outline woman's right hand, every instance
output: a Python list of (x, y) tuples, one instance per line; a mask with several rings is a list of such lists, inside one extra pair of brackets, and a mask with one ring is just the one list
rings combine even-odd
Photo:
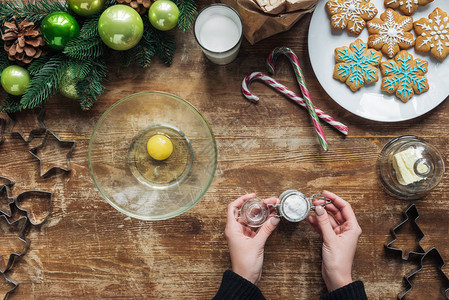
[[(324, 190), (322, 194), (332, 200), (332, 204), (327, 204), (324, 209), (322, 206), (317, 206), (315, 210), (316, 216), (309, 216), (308, 219), (313, 226), (323, 239), (322, 256), (322, 275), (329, 292), (342, 287), (352, 282), (352, 265), (356, 250), (358, 240), (362, 232), (355, 215), (349, 203), (333, 193)], [(329, 211), (332, 215), (328, 214)]]

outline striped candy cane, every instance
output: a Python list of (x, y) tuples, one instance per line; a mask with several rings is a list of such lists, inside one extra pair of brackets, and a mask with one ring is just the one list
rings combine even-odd
[[(259, 72), (253, 72), (244, 78), (242, 82), (242, 92), (245, 97), (250, 101), (256, 103), (259, 101), (259, 97), (258, 97), (251, 92), (249, 88), (250, 83), (255, 80), (259, 80), (263, 82), (278, 91), (282, 93), (303, 107), (307, 108), (304, 99), (299, 96), (289, 89), (272, 78), (263, 73)], [(315, 108), (317, 116), (335, 128), (343, 134), (346, 135), (348, 134), (348, 127), (342, 123), (336, 120), (319, 109)]]
[(290, 49), (285, 47), (277, 47), (268, 55), (266, 63), (270, 73), (274, 75), (274, 64), (278, 56), (282, 54), (286, 55), (290, 61), (294, 69), (297, 81), (299, 85), (304, 98), (305, 103), (310, 116), (314, 125), (314, 127), (322, 147), (326, 152), (328, 149), (328, 145), (324, 133), (322, 129), (313, 104), (310, 98), (310, 94), (307, 88), (303, 74), (301, 69), (299, 63), (298, 59), (294, 52)]

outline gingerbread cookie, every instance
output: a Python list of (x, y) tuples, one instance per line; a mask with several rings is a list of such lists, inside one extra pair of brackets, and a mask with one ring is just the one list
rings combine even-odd
[(335, 56), (336, 64), (334, 69), (333, 78), (334, 78), (346, 83), (354, 93), (366, 83), (378, 82), (378, 66), (382, 57), (382, 53), (373, 49), (368, 49), (367, 45), (360, 39), (358, 39), (350, 44), (349, 48), (345, 46), (341, 47), (335, 49)]
[(329, 0), (326, 4), (326, 8), (328, 12), (331, 16), (331, 24), (332, 28), (337, 29), (347, 29), (351, 34), (359, 35), (366, 26), (366, 21), (373, 19), (376, 15), (378, 11), (374, 5), (368, 0)]
[(413, 46), (415, 42), (413, 35), (410, 31), (413, 27), (413, 17), (401, 16), (395, 11), (391, 9), (387, 9), (384, 13), (381, 14), (380, 19), (376, 18), (368, 22), (367, 26), (369, 34), (368, 42), (368, 46), (377, 50), (381, 50), (387, 57), (392, 58), (402, 49), (407, 49)]
[(449, 53), (449, 18), (446, 12), (437, 7), (429, 16), (429, 18), (422, 18), (414, 23), (415, 32), (418, 36), (415, 43), (415, 50), (425, 52), (431, 52), (432, 55), (440, 60), (445, 59)]
[(420, 6), (424, 6), (434, 1), (432, 0), (384, 0), (384, 6), (390, 8), (395, 9), (399, 7), (399, 10), (404, 14), (408, 16), (412, 15), (418, 8)]
[(383, 78), (381, 88), (381, 90), (390, 93), (396, 93), (396, 96), (404, 102), (407, 102), (415, 93), (420, 94), (428, 91), (429, 87), (427, 79), (424, 75), (428, 70), (428, 62), (417, 58), (413, 60), (413, 56), (404, 50), (397, 54), (394, 60), (389, 60), (385, 62), (381, 63), (380, 67)]

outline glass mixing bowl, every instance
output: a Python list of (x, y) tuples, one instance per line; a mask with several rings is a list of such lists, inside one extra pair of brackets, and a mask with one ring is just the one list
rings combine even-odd
[[(107, 202), (119, 211), (131, 217), (146, 220), (161, 220), (174, 217), (186, 211), (195, 205), (206, 192), (213, 179), (217, 163), (217, 150), (214, 135), (208, 123), (197, 109), (188, 102), (174, 95), (162, 92), (141, 92), (126, 97), (113, 104), (100, 118), (95, 126), (90, 139), (88, 155), (90, 173), (96, 187)], [(173, 142), (173, 153), (165, 160), (159, 161), (150, 157), (147, 151), (147, 140), (156, 133), (167, 136)]]
[[(444, 162), (440, 154), (437, 149), (419, 137), (413, 136), (401, 136), (392, 140), (385, 145), (380, 154), (377, 163), (377, 170), (382, 184), (390, 194), (402, 199), (416, 199), (424, 196), (440, 182), (443, 176), (445, 169)], [(412, 176), (416, 181), (409, 184), (403, 180), (401, 176), (398, 177), (397, 170), (398, 166), (394, 167), (394, 156), (399, 153), (407, 153), (413, 153), (412, 158), (408, 158), (410, 167), (413, 171)]]

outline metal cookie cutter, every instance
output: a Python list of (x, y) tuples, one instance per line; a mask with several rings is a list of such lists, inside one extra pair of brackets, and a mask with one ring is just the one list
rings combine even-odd
[(325, 206), (332, 203), (330, 199), (320, 194), (313, 195), (309, 198), (297, 190), (286, 190), (279, 197), (280, 203), (275, 205), (266, 203), (262, 200), (257, 198), (248, 199), (240, 208), (234, 211), (234, 215), (235, 219), (240, 220), (247, 225), (251, 227), (260, 227), (272, 216), (281, 218), (282, 217), (291, 222), (299, 222), (305, 219), (311, 210), (313, 210), (317, 207), (311, 203), (316, 200), (322, 200), (324, 202), (316, 206)]
[[(10, 217), (12, 216), (12, 205), (14, 205), (14, 198), (10, 196), (9, 190), (7, 185), (2, 185), (4, 186), (0, 186), (0, 204), (3, 206), (0, 206), (0, 214)], [(4, 204), (8, 209), (10, 211), (5, 211), (3, 207)]]
[(0, 272), (3, 276), (5, 280), (11, 284), (12, 284), (12, 287), (8, 290), (6, 292), (4, 296), (3, 300), (6, 300), (12, 292), (16, 289), (19, 284), (19, 283), (15, 281), (8, 276), (7, 277), (6, 272), (1, 272), (0, 270)]
[(449, 291), (449, 279), (443, 271), (443, 266), (444, 268), (445, 263), (442, 257), (436, 248), (432, 248), (426, 253), (422, 256), (419, 267), (404, 278), (406, 282), (407, 286), (406, 290), (405, 290), (398, 295), (399, 300), (405, 299), (405, 296), (411, 291), (413, 287), (410, 281), (411, 278), (413, 277), (423, 269), (423, 263), (426, 258), (432, 257), (436, 260), (438, 265), (438, 269), (441, 273), (442, 278), (444, 282), (443, 287), (441, 291), (442, 295), (447, 299), (449, 299), (447, 292)]
[[(415, 204), (411, 204), (403, 213), (405, 219), (400, 223), (394, 227), (390, 229), (390, 231), (394, 239), (385, 244), (386, 249), (393, 252), (400, 253), (402, 260), (408, 260), (410, 254), (419, 256), (423, 256), (425, 253), (424, 249), (421, 247), (420, 242), (423, 238), (424, 234), (420, 228), (417, 224), (416, 220), (419, 218), (419, 214)], [(404, 250), (394, 247), (393, 244), (397, 239), (397, 233), (403, 225), (410, 221), (413, 228), (416, 233), (418, 247), (417, 251), (404, 252)]]
[[(10, 269), (18, 257), (19, 257), (25, 254), (28, 249), (30, 245), (30, 240), (24, 237), (23, 233), (27, 223), (27, 219), (24, 217), (20, 218), (16, 221), (10, 222), (6, 216), (2, 215), (0, 217), (0, 222), (7, 222), (8, 227), (9, 226), (16, 226), (18, 230), (17, 229), (18, 234), (17, 235), (18, 239), (20, 239), (23, 244), (23, 249), (19, 252), (10, 253), (9, 257), (6, 263), (6, 265), (2, 258), (0, 261), (0, 272), (4, 273)], [(19, 224), (22, 223), (23, 221), (23, 224)]]
[(7, 186), (9, 188), (11, 188), (15, 183), (15, 181), (9, 178), (2, 176), (0, 176), (0, 187)]
[[(41, 144), (29, 150), (29, 151), (34, 157), (38, 159), (39, 163), (40, 175), (41, 177), (45, 177), (51, 172), (54, 170), (58, 169), (62, 170), (66, 172), (70, 172), (71, 171), (70, 162), (70, 156), (73, 151), (75, 147), (75, 141), (66, 141), (62, 140), (53, 132), (49, 130), (47, 130)], [(67, 167), (55, 166), (54, 166), (49, 169), (44, 173), (43, 174), (42, 165), (42, 161), (40, 157), (39, 159), (38, 153), (39, 149), (43, 148), (48, 140), (50, 134), (51, 135), (59, 142), (57, 143), (61, 144), (70, 145), (70, 148), (66, 155), (66, 163)]]
[(28, 143), (29, 142), (33, 139), (36, 134), (44, 133), (46, 129), (44, 122), (43, 124), (43, 119), (45, 115), (45, 110), (44, 108), (40, 108), (39, 112), (37, 114), (37, 120), (39, 127), (40, 128), (35, 128), (30, 131), (27, 138), (26, 133), (27, 132), (17, 131), (14, 129), (18, 122), (15, 114), (8, 114), (12, 124), (9, 132), (12, 134), (18, 134), (24, 141)]
[[(27, 216), (27, 220), (33, 225), (37, 226), (42, 224), (47, 220), (50, 215), (51, 210), (52, 206), (52, 193), (47, 191), (31, 190), (33, 191), (26, 191), (18, 195), (16, 199), (15, 200), (15, 206), (16, 206), (18, 210), (25, 212)], [(21, 207), (21, 204), (27, 196), (43, 198), (48, 198), (48, 212), (46, 212), (45, 216), (39, 221), (37, 221), (35, 214), (31, 211), (25, 209)]]

